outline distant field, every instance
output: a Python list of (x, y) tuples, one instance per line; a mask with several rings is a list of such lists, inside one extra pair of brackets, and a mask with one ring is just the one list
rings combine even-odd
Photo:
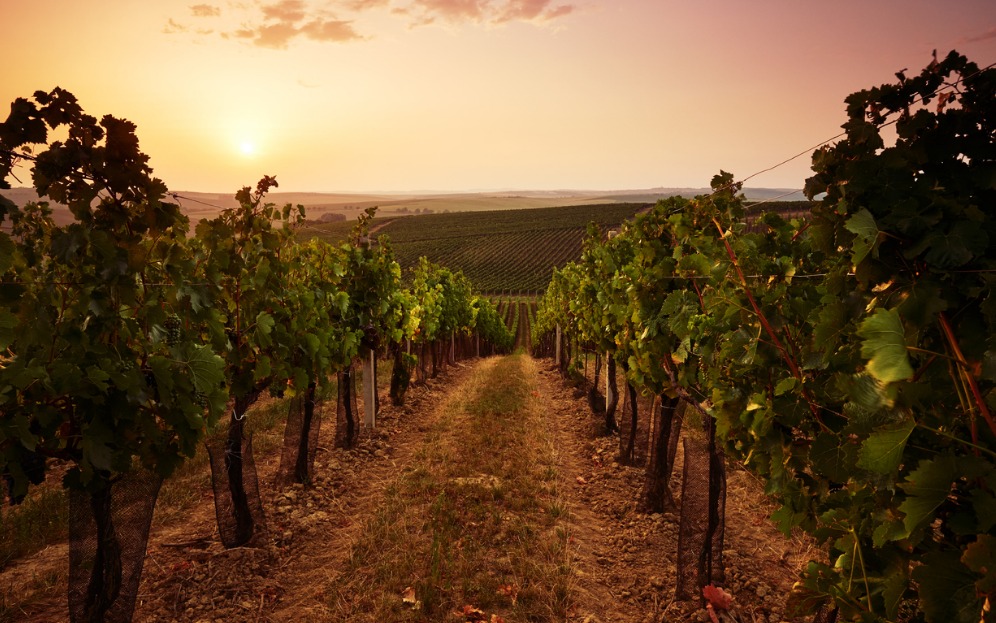
[[(480, 292), (537, 292), (546, 288), (554, 268), (579, 258), (584, 232), (589, 222), (594, 222), (604, 229), (613, 228), (648, 205), (643, 203), (609, 204), (478, 212), (467, 212), (379, 218), (374, 221), (375, 235), (387, 237), (399, 263), (406, 272), (424, 255), (432, 261), (464, 273)], [(331, 242), (344, 241), (352, 227), (353, 222), (328, 224), (309, 222), (299, 230), (299, 236), (305, 239), (317, 236)]]

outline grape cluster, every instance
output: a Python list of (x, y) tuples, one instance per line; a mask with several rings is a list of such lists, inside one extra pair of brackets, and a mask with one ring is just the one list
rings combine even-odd
[(181, 336), (181, 329), (182, 323), (179, 317), (175, 314), (171, 314), (166, 319), (164, 323), (164, 328), (166, 331), (166, 343), (170, 346), (174, 346), (180, 342)]

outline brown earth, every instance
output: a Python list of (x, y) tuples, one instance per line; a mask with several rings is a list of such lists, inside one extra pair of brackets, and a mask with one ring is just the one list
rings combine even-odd
[[(376, 432), (364, 435), (358, 447), (348, 451), (332, 448), (332, 418), (325, 420), (312, 486), (273, 487), (279, 452), (257, 458), (269, 536), (264, 546), (225, 550), (219, 542), (210, 488), (204, 485), (199, 501), (181, 519), (162, 524), (154, 521), (134, 620), (147, 622), (294, 621), (335, 621), (339, 609), (327, 592), (390, 485), (422, 445), (426, 432), (449, 397), (464, 390), (471, 372), (490, 360), (471, 360), (451, 367), (437, 379), (411, 389), (405, 407), (395, 408), (384, 398)], [(708, 613), (697, 600), (686, 602), (674, 599), (678, 517), (673, 514), (644, 514), (637, 511), (645, 471), (616, 463), (617, 438), (596, 436), (597, 422), (580, 393), (567, 385), (547, 360), (528, 360), (524, 368), (535, 375), (535, 395), (545, 407), (547, 434), (556, 446), (560, 489), (567, 501), (574, 583), (568, 623), (709, 621)], [(763, 486), (743, 470), (729, 468), (725, 555), (727, 588), (734, 598), (732, 613), (739, 621), (757, 623), (797, 620), (786, 613), (785, 600), (799, 569), (815, 553), (803, 539), (786, 540), (766, 518), (773, 509), (761, 492)], [(0, 592), (9, 608), (31, 583), (31, 596), (10, 620), (65, 621), (67, 547), (59, 544), (7, 567), (0, 575)], [(680, 453), (671, 488), (679, 494)]]

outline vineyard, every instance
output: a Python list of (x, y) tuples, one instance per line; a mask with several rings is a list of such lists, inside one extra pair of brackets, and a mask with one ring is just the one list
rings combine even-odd
[(20, 165), (30, 165), (36, 195), (71, 208), (75, 221), (57, 225), (44, 202), (18, 208), (0, 195), (0, 465), (6, 493), (0, 517), (0, 621), (543, 621), (962, 622), (991, 621), (996, 582), (996, 309), (993, 303), (996, 185), (996, 74), (952, 52), (914, 76), (850, 95), (842, 140), (816, 149), (804, 203), (748, 205), (732, 173), (719, 172), (708, 195), (665, 198), (652, 207), (628, 204), (378, 219), (370, 208), (350, 228), (306, 222), (303, 208), (267, 202), (275, 177), (238, 191), (238, 205), (192, 227), (139, 149), (135, 125), (107, 114), (98, 121), (61, 88), (16, 101), (0, 130), (0, 188)]
[[(553, 270), (579, 257), (585, 230), (589, 223), (594, 223), (604, 230), (612, 229), (647, 206), (640, 204), (605, 204), (567, 207), (423, 215), (415, 217), (376, 219), (371, 222), (378, 236), (387, 236), (396, 259), (405, 272), (416, 265), (421, 257), (462, 272), (480, 292), (540, 292), (546, 288)], [(344, 224), (318, 224), (309, 222), (298, 231), (301, 238), (316, 237), (334, 242), (345, 238), (349, 231)]]

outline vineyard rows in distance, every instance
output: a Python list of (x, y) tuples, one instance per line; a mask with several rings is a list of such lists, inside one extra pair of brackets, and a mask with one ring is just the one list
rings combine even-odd
[[(433, 262), (463, 272), (481, 292), (540, 292), (548, 286), (553, 270), (580, 258), (585, 229), (592, 221), (604, 232), (615, 228), (650, 205), (642, 203), (611, 203), (605, 204), (523, 209), (448, 213), (398, 217), (377, 217), (370, 223), (377, 237), (383, 235), (389, 239), (395, 258), (407, 275), (423, 255)], [(298, 232), (299, 239), (319, 238), (334, 243), (345, 242), (353, 226), (353, 221), (323, 222), (308, 221)], [(811, 204), (807, 201), (782, 201), (758, 205), (758, 211), (772, 211), (791, 216), (808, 211)]]

